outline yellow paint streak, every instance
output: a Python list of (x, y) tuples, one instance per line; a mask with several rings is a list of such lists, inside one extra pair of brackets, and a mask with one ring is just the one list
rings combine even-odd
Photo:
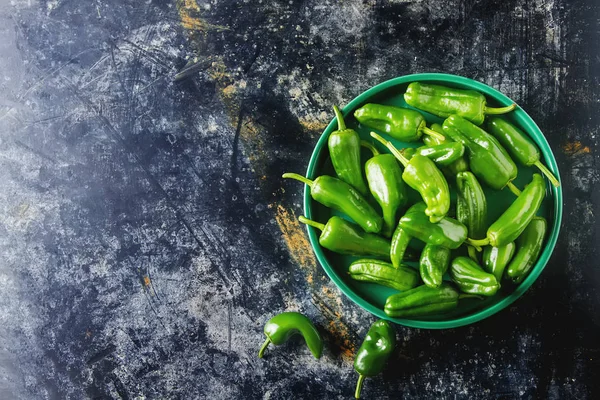
[(329, 122), (313, 116), (309, 115), (308, 116), (300, 117), (299, 122), (303, 128), (309, 131), (323, 131), (327, 126)]
[(196, 31), (203, 32), (207, 32), (211, 30), (221, 31), (229, 29), (225, 26), (210, 24), (200, 17), (201, 9), (196, 0), (178, 0), (177, 6), (182, 25), (185, 30), (196, 32)]
[(562, 147), (564, 153), (570, 156), (573, 156), (583, 154), (589, 154), (591, 151), (589, 147), (588, 146), (584, 146), (580, 141), (576, 141), (572, 142), (569, 142), (565, 143)]
[[(281, 231), (289, 252), (292, 257), (299, 265), (302, 269), (313, 271), (316, 267), (316, 261), (310, 244), (303, 232), (303, 228), (296, 218), (295, 214), (279, 204), (276, 207), (276, 212), (275, 219)], [(310, 276), (312, 282), (312, 273)]]
[(339, 291), (335, 291), (328, 287), (324, 286), (321, 290), (324, 296), (324, 299), (327, 304), (321, 304), (321, 300), (316, 304), (318, 308), (320, 308), (324, 315), (330, 319), (328, 326), (330, 332), (334, 339), (334, 341), (340, 348), (342, 357), (344, 361), (349, 362), (351, 361), (356, 350), (355, 346), (351, 340), (348, 327), (342, 321), (341, 297), (340, 296)]

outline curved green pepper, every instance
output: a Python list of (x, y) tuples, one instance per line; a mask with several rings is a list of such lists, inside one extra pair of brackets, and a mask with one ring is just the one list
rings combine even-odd
[(376, 211), (358, 191), (344, 181), (325, 175), (319, 177), (312, 181), (300, 175), (293, 173), (285, 173), (282, 178), (291, 178), (302, 182), (309, 186), (311, 197), (316, 201), (328, 207), (346, 214), (367, 232), (372, 233), (376, 233), (380, 232), (383, 224), (382, 218), (378, 215)]
[(367, 142), (361, 142), (361, 145), (371, 150), (374, 156), (365, 162), (365, 171), (370, 192), (381, 207), (383, 214), (383, 226), (381, 234), (387, 237), (391, 236), (394, 228), (397, 223), (399, 210), (404, 207), (407, 201), (407, 194), (405, 185), (402, 179), (402, 172), (398, 163), (394, 156), (390, 154), (379, 154), (379, 152), (374, 146)]
[(524, 133), (518, 128), (501, 117), (490, 117), (487, 122), (487, 126), (488, 132), (492, 134), (508, 151), (516, 161), (523, 165), (528, 166), (535, 165), (550, 181), (555, 187), (559, 187), (560, 183), (557, 179), (547, 167), (540, 162), (540, 151), (534, 142)]
[(465, 240), (467, 236), (467, 229), (463, 224), (456, 220), (449, 217), (445, 217), (437, 223), (432, 223), (427, 217), (425, 213), (426, 205), (420, 202), (409, 208), (403, 217), (399, 220), (399, 225), (407, 234), (424, 242), (430, 244), (445, 247), (451, 249), (457, 249)]
[(438, 116), (445, 118), (453, 114), (458, 115), (478, 125), (483, 123), (485, 116), (491, 114), (503, 114), (511, 111), (516, 108), (516, 104), (498, 108), (487, 107), (486, 99), (484, 95), (474, 90), (466, 90), (453, 88), (437, 85), (414, 82), (408, 85), (404, 98), (407, 103), (412, 106)]
[(506, 151), (494, 137), (467, 120), (457, 115), (451, 115), (443, 123), (443, 132), (452, 139), (461, 142), (467, 148), (470, 168), (475, 175), (493, 189), (500, 190), (507, 186), (514, 193), (518, 196), (520, 192), (514, 185), (512, 181), (516, 178), (518, 170), (515, 164)]
[(420, 260), (419, 267), (421, 279), (427, 286), (435, 288), (439, 287), (443, 281), (443, 275), (447, 270), (449, 265), (451, 252), (448, 248), (442, 246), (438, 246), (427, 244), (424, 248)]
[(504, 271), (514, 254), (516, 246), (514, 242), (511, 242), (501, 247), (486, 246), (483, 251), (483, 266), (486, 271), (493, 274), (498, 282), (500, 282)]
[(297, 312), (283, 312), (273, 317), (265, 324), (264, 331), (267, 338), (260, 349), (258, 355), (259, 359), (263, 357), (265, 351), (271, 342), (276, 345), (284, 344), (291, 336), (297, 334), (302, 335), (307, 345), (313, 356), (317, 359), (321, 357), (323, 347), (323, 343), (318, 331), (309, 319), (305, 316)]
[(412, 237), (398, 225), (392, 237), (391, 242), (390, 253), (390, 257), (392, 264), (395, 268), (399, 268), (401, 264), (407, 250), (409, 243)]
[(333, 106), (336, 116), (338, 124), (338, 130), (331, 133), (328, 139), (328, 147), (332, 163), (338, 178), (352, 186), (360, 192), (364, 197), (368, 193), (362, 172), (360, 153), (360, 139), (358, 133), (352, 129), (347, 129), (342, 115), (337, 106)]
[(322, 231), (319, 238), (319, 242), (322, 247), (337, 253), (358, 256), (373, 256), (390, 258), (390, 242), (376, 234), (366, 233), (360, 229), (357, 225), (351, 223), (338, 216), (331, 217), (326, 224), (322, 224), (304, 217), (300, 215), (299, 220), (303, 223), (318, 229)]
[[(473, 173), (467, 171), (456, 174), (457, 192), (456, 215), (458, 221), (464, 224), (467, 228), (469, 238), (482, 238), (486, 235), (487, 201), (482, 188)], [(474, 261), (478, 261), (477, 253), (473, 247), (469, 245), (468, 249), (469, 255)]]
[(429, 216), (431, 222), (438, 222), (448, 213), (450, 205), (450, 194), (448, 185), (446, 180), (433, 161), (423, 156), (415, 155), (410, 161), (399, 152), (393, 145), (393, 144), (374, 132), (370, 132), (371, 136), (387, 147), (392, 153), (405, 167), (402, 177), (405, 182), (412, 188), (419, 192), (427, 206), (425, 213)]
[(368, 103), (354, 112), (354, 117), (363, 125), (372, 129), (376, 129), (389, 135), (398, 140), (406, 142), (411, 142), (418, 141), (423, 134), (430, 135), (443, 139), (443, 135), (426, 127), (426, 121), (422, 114), (414, 110), (385, 105)]
[(395, 268), (392, 264), (378, 260), (362, 259), (354, 262), (350, 265), (349, 272), (351, 278), (357, 280), (371, 283), (375, 283), (401, 291), (413, 288), (419, 283), (419, 276), (418, 272), (411, 268), (406, 266)]
[(409, 160), (416, 154), (429, 158), (438, 165), (442, 167), (450, 165), (463, 156), (464, 152), (464, 146), (459, 142), (449, 142), (438, 145), (430, 146), (422, 146), (418, 148), (405, 148), (400, 152)]
[[(457, 173), (469, 170), (469, 165), (466, 159), (464, 154), (462, 156), (448, 166), (441, 169), (444, 174), (453, 178), (455, 177)], [(425, 145), (429, 146), (433, 146), (451, 142), (446, 136), (445, 140), (440, 140), (432, 136), (427, 136), (423, 138)], [(432, 130), (443, 134), (443, 127), (439, 124), (435, 123), (430, 126)]]
[(500, 286), (494, 275), (486, 272), (474, 261), (470, 258), (466, 257), (457, 257), (452, 261), (449, 272), (452, 281), (456, 283), (460, 290), (466, 293), (485, 296), (493, 296), (498, 290)]
[(467, 239), (467, 244), (478, 246), (491, 245), (495, 247), (499, 247), (514, 241), (523, 231), (533, 218), (540, 207), (545, 195), (545, 184), (544, 180), (540, 174), (533, 174), (532, 182), (527, 185), (521, 194), (508, 208), (488, 229), (486, 238), (479, 240)]
[(363, 342), (358, 350), (354, 363), (354, 369), (359, 373), (359, 377), (355, 391), (355, 398), (359, 399), (364, 379), (379, 374), (383, 369), (388, 359), (395, 348), (396, 334), (394, 330), (386, 320), (379, 320), (372, 324)]
[(388, 316), (397, 318), (416, 317), (420, 317), (436, 315), (451, 311), (457, 308), (459, 299), (471, 297), (475, 296), (461, 294), (449, 284), (444, 282), (437, 288), (430, 287), (426, 285), (422, 285), (406, 291), (389, 296), (386, 300), (384, 311)]
[(542, 247), (547, 228), (547, 223), (545, 219), (541, 217), (534, 217), (517, 240), (516, 244), (517, 248), (516, 254), (506, 269), (506, 275), (515, 283), (519, 283), (524, 280), (537, 260)]

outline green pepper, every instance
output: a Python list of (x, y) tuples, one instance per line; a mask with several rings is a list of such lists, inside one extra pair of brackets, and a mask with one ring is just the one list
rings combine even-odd
[(319, 238), (319, 242), (322, 247), (337, 253), (358, 256), (372, 256), (390, 258), (390, 242), (376, 234), (366, 233), (360, 229), (357, 225), (351, 223), (338, 216), (332, 216), (325, 225), (301, 216), (298, 219), (303, 223), (318, 229), (322, 231)]
[(402, 266), (395, 268), (392, 264), (378, 260), (366, 259), (362, 259), (354, 262), (350, 265), (349, 272), (351, 278), (357, 280), (371, 283), (375, 283), (401, 291), (416, 287), (419, 281), (419, 275), (417, 271), (407, 266)]
[(424, 285), (389, 296), (386, 300), (384, 311), (388, 316), (397, 318), (416, 317), (421, 317), (442, 314), (453, 310), (457, 308), (459, 299), (477, 296), (461, 294), (449, 284), (444, 282), (439, 287), (435, 288)]
[(550, 181), (555, 187), (559, 187), (560, 183), (557, 179), (547, 167), (540, 162), (540, 151), (534, 142), (524, 133), (518, 128), (501, 117), (490, 117), (487, 121), (487, 126), (488, 132), (494, 136), (508, 151), (516, 161), (525, 166), (530, 166), (535, 165)]
[(392, 153), (405, 167), (402, 177), (405, 182), (412, 188), (419, 192), (423, 200), (427, 205), (425, 212), (432, 222), (438, 222), (448, 213), (450, 205), (450, 194), (448, 184), (444, 177), (433, 161), (423, 156), (417, 155), (413, 156), (410, 161), (399, 152), (393, 145), (393, 144), (374, 132), (370, 132), (371, 136), (387, 147)]
[(486, 296), (493, 296), (501, 286), (493, 274), (486, 272), (474, 261), (470, 258), (461, 256), (454, 259), (451, 264), (449, 274), (453, 282), (455, 282), (461, 291), (470, 294)]
[(305, 316), (297, 312), (283, 312), (273, 317), (265, 324), (264, 331), (267, 338), (260, 349), (258, 355), (259, 359), (263, 357), (265, 351), (271, 342), (276, 345), (284, 344), (292, 335), (300, 334), (304, 339), (313, 356), (317, 359), (321, 357), (323, 347), (323, 343), (318, 331), (309, 319)]
[(483, 251), (483, 266), (486, 271), (493, 274), (498, 282), (500, 282), (504, 271), (514, 254), (516, 246), (514, 242), (509, 242), (508, 244), (498, 247), (486, 246)]
[(448, 166), (463, 156), (464, 152), (464, 146), (459, 142), (450, 142), (432, 146), (424, 146), (417, 148), (404, 148), (401, 152), (407, 159), (411, 159), (416, 154), (429, 158), (441, 167)]
[(372, 129), (376, 129), (389, 135), (398, 140), (406, 142), (411, 142), (418, 141), (423, 134), (430, 135), (443, 139), (443, 135), (426, 127), (426, 121), (422, 114), (414, 110), (385, 105), (368, 103), (354, 112), (354, 117), (363, 125)]
[(440, 117), (445, 118), (451, 115), (455, 114), (467, 119), (477, 125), (483, 123), (485, 116), (492, 114), (504, 114), (516, 109), (516, 104), (498, 108), (488, 107), (485, 96), (477, 91), (452, 88), (443, 86), (423, 83), (414, 82), (408, 85), (404, 98), (407, 104)]
[(523, 231), (533, 218), (540, 207), (545, 195), (545, 184), (544, 180), (540, 174), (533, 174), (532, 182), (527, 185), (521, 194), (493, 224), (488, 228), (486, 238), (479, 240), (474, 240), (470, 238), (466, 239), (467, 244), (478, 246), (490, 245), (496, 247), (503, 246), (515, 240)]
[(516, 177), (518, 171), (516, 166), (506, 151), (494, 137), (467, 120), (457, 115), (452, 115), (444, 121), (443, 126), (444, 133), (452, 139), (461, 142), (467, 149), (470, 168), (475, 175), (493, 189), (500, 190), (507, 186), (514, 193), (518, 196), (520, 192), (512, 182)]
[(390, 257), (392, 264), (395, 268), (399, 268), (405, 255), (407, 251), (408, 246), (411, 239), (411, 236), (398, 225), (392, 237), (391, 242), (390, 253)]
[(396, 338), (396, 334), (394, 330), (388, 322), (384, 320), (379, 320), (372, 324), (363, 342), (357, 352), (354, 362), (354, 368), (359, 374), (355, 392), (355, 398), (359, 399), (364, 379), (379, 374), (384, 368), (386, 363), (395, 347)]
[(435, 288), (439, 287), (442, 283), (444, 274), (448, 268), (451, 254), (450, 249), (442, 246), (438, 246), (427, 244), (424, 248), (419, 263), (420, 277), (427, 286)]
[(545, 219), (541, 217), (534, 217), (523, 232), (516, 241), (517, 250), (515, 255), (506, 270), (506, 275), (515, 283), (519, 283), (523, 281), (530, 271), (536, 262), (542, 247), (547, 228), (547, 223)]
[[(469, 171), (469, 165), (466, 159), (464, 153), (461, 157), (452, 163), (447, 167), (441, 169), (444, 174), (449, 177), (454, 178), (458, 172)], [(446, 136), (445, 140), (440, 140), (432, 136), (427, 136), (423, 138), (425, 145), (429, 146), (433, 146), (451, 142)], [(431, 125), (431, 129), (435, 131), (443, 134), (443, 129), (441, 125), (435, 123)]]
[(367, 148), (373, 153), (373, 157), (368, 160), (365, 164), (365, 171), (370, 192), (381, 207), (383, 214), (383, 226), (381, 234), (387, 237), (391, 236), (394, 228), (398, 220), (398, 213), (402, 207), (404, 207), (407, 201), (407, 194), (405, 185), (402, 179), (402, 172), (398, 163), (394, 156), (390, 154), (380, 154), (378, 150), (371, 144), (363, 141), (361, 145)]
[[(482, 188), (473, 173), (467, 171), (456, 174), (457, 193), (456, 214), (457, 220), (464, 224), (467, 228), (469, 238), (480, 239), (486, 236), (487, 203), (485, 195)], [(468, 251), (471, 258), (477, 261), (477, 255), (473, 247), (469, 245)]]
[(313, 181), (294, 173), (285, 173), (282, 178), (291, 178), (302, 182), (309, 186), (311, 197), (316, 201), (330, 208), (346, 214), (367, 232), (372, 233), (377, 233), (381, 231), (383, 223), (382, 219), (364, 197), (355, 189), (344, 181), (325, 175), (318, 177)]
[(426, 206), (422, 201), (409, 208), (405, 214), (399, 221), (399, 225), (407, 234), (428, 244), (442, 246), (451, 249), (456, 249), (461, 246), (467, 237), (467, 228), (461, 223), (453, 218), (447, 217), (443, 218), (437, 223), (432, 223), (427, 217), (425, 213)]
[(338, 178), (352, 186), (364, 196), (366, 196), (368, 192), (362, 172), (362, 167), (360, 155), (360, 139), (358, 134), (355, 130), (347, 128), (342, 115), (337, 106), (333, 106), (338, 124), (338, 130), (331, 133), (328, 139), (328, 147), (332, 163)]

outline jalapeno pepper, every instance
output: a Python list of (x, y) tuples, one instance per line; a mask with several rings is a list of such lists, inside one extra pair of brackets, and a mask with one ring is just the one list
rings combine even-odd
[(527, 166), (535, 165), (550, 181), (555, 187), (559, 187), (560, 183), (557, 179), (547, 167), (540, 162), (540, 152), (537, 146), (528, 136), (515, 126), (501, 117), (490, 117), (487, 121), (487, 126), (488, 132), (492, 134), (504, 147), (509, 152), (513, 158), (521, 164)]
[(488, 228), (486, 238), (479, 240), (474, 240), (470, 238), (466, 239), (467, 244), (478, 246), (484, 246), (489, 244), (495, 247), (499, 247), (514, 241), (523, 231), (533, 218), (540, 207), (545, 195), (545, 185), (544, 180), (540, 174), (534, 174), (531, 182), (525, 188), (522, 193), (494, 223)]
[(344, 181), (325, 175), (319, 177), (312, 181), (300, 175), (293, 173), (285, 173), (282, 178), (291, 178), (302, 182), (309, 186), (311, 197), (316, 201), (328, 207), (346, 214), (367, 232), (372, 233), (377, 233), (381, 230), (383, 223), (382, 219), (375, 210), (359, 192)]
[(409, 208), (405, 214), (399, 221), (399, 226), (410, 236), (429, 244), (445, 247), (451, 249), (457, 249), (465, 240), (467, 236), (467, 229), (463, 224), (456, 220), (449, 217), (446, 217), (436, 223), (432, 223), (425, 214), (426, 204), (419, 202)]
[(524, 280), (537, 260), (542, 247), (547, 228), (547, 223), (545, 219), (541, 217), (534, 217), (523, 232), (519, 237), (516, 242), (517, 251), (514, 257), (506, 269), (506, 275), (515, 283), (519, 283)]
[(451, 115), (455, 114), (467, 119), (477, 125), (483, 123), (485, 116), (492, 114), (504, 114), (516, 109), (516, 104), (511, 104), (507, 106), (498, 108), (488, 107), (486, 99), (484, 95), (474, 90), (466, 90), (446, 87), (444, 86), (414, 82), (408, 85), (404, 98), (407, 103), (414, 107), (438, 116), (445, 118)]
[(359, 375), (355, 391), (355, 398), (359, 400), (364, 379), (379, 374), (384, 368), (386, 363), (395, 347), (396, 335), (394, 330), (386, 320), (379, 320), (372, 324), (363, 342), (357, 352), (354, 364), (354, 368)]
[(500, 247), (486, 246), (483, 250), (483, 266), (486, 271), (493, 274), (498, 282), (501, 281), (504, 271), (514, 254), (516, 246), (514, 242), (510, 242), (505, 245)]
[(450, 267), (449, 274), (453, 282), (455, 282), (461, 291), (470, 294), (486, 296), (493, 296), (498, 290), (500, 286), (494, 275), (486, 272), (474, 261), (470, 258), (466, 257), (457, 257), (452, 262)]
[(367, 148), (373, 153), (373, 157), (368, 160), (365, 164), (365, 169), (369, 190), (382, 209), (383, 215), (383, 226), (381, 234), (390, 238), (398, 220), (398, 213), (407, 201), (407, 194), (405, 185), (402, 179), (402, 172), (398, 163), (394, 156), (390, 154), (380, 154), (378, 150), (371, 144), (363, 141), (361, 145)]
[(366, 259), (362, 259), (354, 262), (350, 265), (349, 274), (352, 279), (371, 283), (375, 283), (401, 291), (413, 288), (419, 283), (419, 275), (417, 271), (407, 266), (402, 266), (395, 268), (392, 264), (378, 260)]
[(421, 194), (423, 200), (427, 205), (425, 212), (432, 222), (438, 222), (446, 215), (449, 210), (450, 204), (450, 194), (448, 185), (446, 180), (440, 171), (432, 161), (424, 156), (416, 155), (409, 161), (393, 146), (393, 144), (374, 132), (371, 132), (371, 136), (387, 147), (391, 152), (405, 167), (402, 177), (407, 184)]
[(435, 288), (424, 285), (396, 294), (389, 296), (386, 300), (384, 311), (388, 316), (397, 318), (418, 317), (422, 317), (442, 314), (456, 309), (458, 305), (459, 299), (477, 296), (461, 294), (448, 283), (443, 283), (437, 288)]
[(422, 114), (414, 110), (385, 105), (368, 103), (354, 112), (354, 117), (363, 125), (369, 128), (378, 130), (385, 133), (398, 140), (406, 142), (411, 142), (418, 141), (423, 134), (430, 135), (443, 139), (443, 135), (426, 127), (426, 121)]
[(304, 217), (300, 215), (299, 220), (303, 223), (318, 229), (322, 231), (319, 238), (319, 244), (323, 247), (334, 252), (342, 254), (358, 256), (370, 256), (383, 257), (389, 260), (390, 254), (390, 242), (376, 234), (366, 233), (357, 226), (337, 216), (331, 217), (326, 224), (322, 224)]
[(265, 325), (264, 332), (267, 337), (258, 354), (259, 359), (263, 357), (265, 351), (271, 342), (276, 345), (284, 344), (292, 335), (300, 334), (304, 339), (313, 356), (317, 359), (321, 357), (323, 346), (322, 340), (317, 330), (310, 320), (305, 316), (297, 312), (284, 312), (272, 317)]
[(392, 264), (395, 268), (399, 268), (406, 253), (409, 243), (412, 237), (398, 225), (393, 235), (391, 240), (390, 257)]
[(507, 186), (514, 193), (518, 196), (520, 192), (512, 182), (516, 177), (518, 171), (516, 166), (506, 151), (494, 137), (467, 120), (457, 115), (452, 115), (444, 121), (443, 126), (444, 133), (452, 139), (461, 142), (466, 147), (471, 171), (481, 180), (493, 189), (500, 190)]
[[(453, 179), (457, 173), (469, 170), (469, 165), (466, 159), (464, 153), (461, 157), (446, 167), (441, 169), (443, 173)], [(422, 138), (426, 146), (433, 146), (451, 142), (446, 136), (445, 140), (440, 140), (432, 136), (427, 136)], [(435, 123), (431, 125), (431, 129), (435, 131), (443, 134), (443, 129), (441, 125)]]
[(328, 147), (332, 163), (338, 178), (352, 186), (364, 196), (366, 196), (368, 192), (362, 172), (362, 167), (360, 155), (360, 139), (358, 134), (355, 130), (346, 128), (345, 122), (341, 113), (337, 106), (333, 106), (338, 124), (338, 130), (331, 133), (328, 139)]
[(464, 146), (459, 142), (449, 142), (438, 145), (430, 146), (424, 146), (417, 148), (405, 148), (400, 152), (409, 160), (416, 154), (429, 158), (441, 167), (449, 166), (463, 156), (464, 152)]
[(451, 252), (448, 248), (442, 246), (438, 246), (427, 244), (424, 248), (420, 259), (419, 268), (421, 278), (426, 286), (436, 288), (442, 285), (444, 273), (447, 271), (449, 265)]

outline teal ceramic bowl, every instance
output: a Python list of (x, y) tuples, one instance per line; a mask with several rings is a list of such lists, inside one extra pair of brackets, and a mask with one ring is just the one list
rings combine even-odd
[[(316, 228), (308, 227), (309, 238), (318, 260), (327, 274), (343, 293), (360, 306), (378, 317), (406, 326), (419, 328), (440, 329), (457, 327), (474, 323), (490, 316), (507, 307), (520, 297), (532, 285), (542, 272), (548, 261), (556, 244), (560, 229), (562, 214), (562, 189), (554, 187), (547, 180), (547, 190), (546, 197), (538, 213), (547, 219), (549, 227), (544, 247), (536, 264), (528, 276), (520, 285), (511, 287), (504, 285), (497, 295), (484, 300), (470, 299), (461, 300), (456, 311), (441, 317), (422, 319), (401, 319), (388, 317), (383, 310), (386, 298), (397, 291), (381, 286), (352, 280), (348, 274), (349, 265), (355, 258), (336, 254), (321, 247), (318, 242), (320, 233)], [(370, 129), (359, 125), (353, 116), (354, 111), (367, 103), (379, 103), (410, 108), (404, 101), (403, 94), (410, 83), (415, 81), (433, 83), (463, 89), (472, 89), (483, 93), (487, 98), (488, 105), (497, 107), (511, 105), (513, 101), (498, 91), (482, 83), (466, 78), (454, 75), (433, 73), (426, 73), (398, 77), (382, 83), (366, 91), (354, 99), (342, 110), (347, 126), (356, 129), (363, 140), (374, 142), (369, 135)], [(519, 107), (514, 111), (504, 116), (519, 127), (540, 147), (543, 162), (560, 181), (560, 177), (555, 158), (549, 145), (540, 129), (525, 111)], [(329, 156), (327, 143), (330, 133), (337, 129), (337, 121), (333, 119), (318, 141), (310, 160), (306, 176), (312, 179), (324, 174), (335, 175)], [(496, 191), (485, 187), (488, 204), (488, 218), (490, 224), (511, 204), (515, 197), (509, 190)], [(305, 214), (308, 218), (324, 223), (335, 213), (311, 199), (308, 186), (304, 193)], [(537, 168), (519, 166), (518, 178), (513, 182), (521, 189), (530, 181)], [(419, 146), (421, 142), (408, 143), (391, 140), (398, 148)], [(441, 123), (443, 119), (423, 112), (429, 124), (436, 122)], [(419, 201), (419, 194), (411, 190), (413, 202)], [(423, 245), (414, 241), (410, 243), (416, 250)], [(365, 149), (363, 162), (370, 156)], [(382, 146), (376, 144), (380, 151), (387, 152)], [(453, 182), (449, 182), (453, 194)], [(392, 139), (384, 134), (387, 139)]]

